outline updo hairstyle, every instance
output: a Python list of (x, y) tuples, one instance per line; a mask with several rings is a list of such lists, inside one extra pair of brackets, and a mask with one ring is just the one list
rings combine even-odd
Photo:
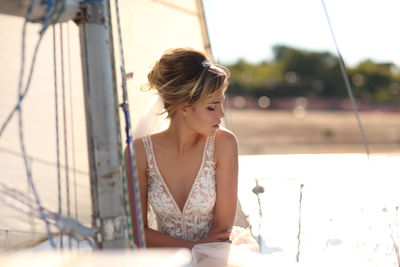
[(193, 106), (202, 104), (224, 92), (227, 89), (229, 72), (227, 68), (213, 63), (206, 57), (204, 53), (195, 50), (191, 48), (178, 48), (168, 50), (163, 54), (161, 58), (157, 61), (148, 75), (148, 83), (142, 89), (147, 90), (156, 89), (163, 100), (165, 111), (170, 119), (173, 117), (177, 109), (180, 104), (186, 104)]

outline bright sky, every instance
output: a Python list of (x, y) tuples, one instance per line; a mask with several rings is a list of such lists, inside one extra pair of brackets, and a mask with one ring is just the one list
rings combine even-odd
[[(321, 0), (203, 0), (211, 43), (214, 55), (217, 61), (225, 64), (235, 62), (238, 58), (243, 58), (248, 61), (255, 62), (272, 58), (272, 45), (281, 44), (303, 49), (336, 52)], [(347, 64), (355, 64), (362, 60), (369, 58), (378, 62), (394, 62), (400, 66), (400, 23), (399, 19), (400, 5), (400, 0), (325, 0), (326, 5), (340, 51)]]

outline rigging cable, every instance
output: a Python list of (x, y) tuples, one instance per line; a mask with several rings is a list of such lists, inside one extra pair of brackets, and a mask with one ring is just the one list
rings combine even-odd
[(115, 0), (115, 8), (117, 23), (121, 65), (120, 67), (122, 83), (123, 102), (121, 106), (124, 112), (125, 122), (126, 144), (126, 152), (130, 169), (130, 177), (126, 177), (126, 166), (121, 152), (121, 160), (123, 175), (123, 181), (126, 210), (128, 222), (129, 240), (133, 239), (132, 232), (132, 222), (129, 192), (128, 183), (127, 178), (132, 182), (131, 188), (132, 190), (133, 209), (135, 222), (135, 235), (138, 242), (138, 246), (143, 248), (146, 247), (144, 229), (143, 217), (137, 172), (136, 164), (135, 151), (132, 139), (129, 108), (126, 81), (127, 75), (125, 71), (125, 67), (123, 46), (121, 29), (119, 11), (119, 5), (118, 0)]
[[(48, 220), (63, 233), (64, 233), (76, 239), (77, 242), (85, 240), (93, 247), (90, 239), (99, 231), (96, 229), (88, 228), (72, 218), (60, 216), (56, 213), (44, 208), (45, 215)], [(38, 208), (33, 205), (34, 201), (27, 195), (21, 191), (11, 188), (7, 187), (5, 184), (0, 182), (0, 201), (17, 211), (28, 214), (28, 215), (40, 218), (40, 214)], [(4, 196), (11, 198), (17, 201), (21, 204), (25, 206), (24, 210), (20, 205), (16, 205), (15, 202), (7, 202)], [(26, 210), (27, 208), (30, 210)]]
[[(65, 95), (65, 74), (64, 61), (63, 28), (61, 23), (59, 24), (60, 38), (60, 42), (61, 64), (61, 75), (62, 95), (63, 117), (63, 126), (64, 148), (64, 156), (65, 166), (66, 166), (65, 170), (66, 196), (67, 212), (66, 216), (69, 217), (71, 216), (70, 207), (70, 195), (69, 180), (68, 153), (67, 130), (66, 108)], [(72, 246), (71, 239), (69, 236), (69, 247), (71, 250)]]
[[(56, 4), (54, 10), (50, 9), (54, 6), (53, 1), (55, 0), (49, 0), (44, 2), (47, 4), (44, 17), (42, 20), (42, 28), (39, 33), (39, 39), (35, 48), (29, 74), (27, 82), (24, 91), (19, 95), (17, 103), (11, 111), (2, 125), (0, 129), (0, 137), (15, 113), (19, 108), (21, 103), (24, 99), (29, 90), (35, 64), (36, 60), (37, 51), (42, 38), (49, 25), (56, 23), (60, 16), (64, 10), (65, 5), (64, 4), (65, 0), (56, 0)], [(31, 2), (27, 9), (27, 14), (25, 17), (25, 22), (23, 23), (31, 22), (29, 18), (32, 12), (33, 6), (33, 0), (29, 2)], [(58, 3), (62, 2), (62, 6), (60, 8)]]
[[(136, 245), (134, 241), (132, 220), (131, 213), (131, 209), (129, 191), (129, 186), (127, 182), (126, 168), (124, 158), (122, 146), (121, 125), (119, 115), (116, 116), (118, 141), (118, 145), (119, 157), (121, 165), (122, 177), (122, 181), (124, 200), (124, 205), (127, 223), (128, 240), (128, 244), (130, 249), (134, 249)], [(116, 71), (115, 67), (116, 63), (115, 61), (114, 44), (113, 31), (111, 17), (110, 1), (107, 5), (107, 10), (109, 18), (109, 29), (110, 27), (109, 36), (110, 40), (111, 60), (113, 86), (115, 99), (114, 104), (115, 114), (119, 114), (118, 101), (118, 97)]]
[[(29, 158), (31, 162), (31, 165), (33, 161), (34, 161), (41, 164), (52, 167), (56, 164), (48, 160), (30, 155), (28, 155)], [(22, 154), (17, 152), (13, 150), (8, 149), (0, 146), (0, 153), (4, 153), (17, 157), (22, 157)], [(75, 168), (75, 172), (85, 176), (89, 175), (88, 174), (88, 172), (83, 170), (76, 169)], [(74, 171), (72, 168), (69, 168), (70, 172)], [(61, 164), (61, 168), (65, 168), (65, 166)]]
[[(42, 28), (39, 33), (39, 37), (36, 45), (34, 49), (31, 65), (26, 84), (23, 91), (23, 83), (25, 60), (25, 49), (26, 31), (27, 23), (31, 21), (29, 18), (32, 12), (33, 0), (28, 7), (22, 31), (21, 67), (18, 85), (18, 98), (17, 103), (10, 113), (0, 129), (0, 136), (4, 131), (9, 122), (16, 112), (18, 113), (19, 139), (27, 177), (28, 182), (36, 203), (37, 216), (45, 222), (46, 229), (51, 246), (54, 248), (56, 247), (50, 228), (50, 223), (48, 220), (49, 213), (42, 205), (33, 180), (31, 168), (27, 153), (26, 154), (23, 126), (22, 103), (29, 89), (35, 67), (36, 60), (39, 48), (44, 35), (49, 25), (53, 25), (53, 44), (54, 62), (55, 109), (56, 131), (58, 186), (58, 202), (59, 206), (56, 220), (62, 223), (66, 219), (61, 216), (62, 209), (61, 192), (60, 156), (59, 149), (58, 111), (57, 74), (57, 66), (56, 35), (55, 22), (56, 24), (65, 8), (65, 0), (48, 0), (43, 3), (47, 4), (42, 22)], [(64, 69), (64, 62), (62, 57), (62, 75), (64, 122), (65, 154), (67, 178), (68, 212), (69, 214), (69, 194), (68, 163), (66, 126)], [(61, 55), (63, 58), (63, 48), (62, 27), (60, 24), (61, 40)], [(33, 213), (34, 206), (30, 205), (31, 211), (27, 213)], [(60, 237), (65, 230), (61, 229)], [(63, 245), (61, 236), (61, 246)]]
[(72, 158), (73, 158), (72, 162), (73, 166), (72, 165), (74, 185), (75, 211), (75, 219), (78, 220), (77, 196), (77, 188), (76, 177), (77, 169), (76, 171), (75, 150), (74, 125), (73, 106), (72, 87), (71, 68), (71, 64), (70, 43), (70, 28), (68, 23), (67, 25), (67, 29), (68, 49), (68, 66), (69, 80), (70, 102), (70, 109), (71, 125), (72, 147)]
[[(53, 38), (53, 63), (54, 73), (53, 71), (54, 79), (54, 89), (55, 111), (55, 118), (56, 140), (56, 154), (57, 176), (57, 184), (58, 206), (58, 216), (61, 216), (62, 212), (62, 205), (61, 188), (61, 184), (60, 161), (60, 153), (59, 134), (59, 130), (58, 107), (58, 98), (57, 75), (57, 64), (56, 37), (56, 30), (55, 25), (52, 26)], [(62, 233), (60, 233), (60, 247), (63, 248), (62, 235)]]
[[(68, 66), (68, 77), (69, 83), (68, 81), (69, 89), (70, 113), (71, 127), (71, 131), (70, 129), (71, 134), (72, 144), (71, 143), (72, 149), (72, 165), (73, 177), (74, 199), (74, 204), (75, 220), (79, 221), (78, 220), (78, 216), (77, 197), (77, 187), (76, 174), (75, 153), (75, 148), (74, 127), (73, 106), (72, 86), (71, 67), (70, 41), (70, 25), (71, 24), (67, 23), (67, 44)], [(78, 245), (79, 247), (79, 242)]]
[(74, 127), (74, 118), (73, 113), (74, 107), (73, 109), (72, 80), (71, 74), (72, 72), (71, 68), (70, 37), (70, 25), (71, 24), (67, 23), (67, 45), (68, 67), (68, 83), (70, 111), (71, 128), (70, 132), (72, 141), (71, 148), (72, 146), (72, 170), (73, 176), (74, 198), (74, 205), (75, 219), (78, 220), (77, 194), (77, 186), (76, 177), (77, 169), (76, 171), (75, 148)]
[[(31, 170), (25, 147), (23, 128), (23, 120), (21, 103), (29, 89), (31, 80), (33, 73), (36, 60), (37, 52), (44, 34), (49, 25), (55, 23), (59, 17), (64, 7), (64, 4), (60, 10), (57, 4), (63, 0), (56, 0), (56, 8), (52, 9), (53, 5), (53, 1), (49, 1), (48, 0), (44, 17), (42, 21), (42, 28), (39, 33), (39, 39), (35, 47), (30, 70), (27, 83), (24, 90), (22, 92), (22, 82), (24, 74), (25, 50), (26, 26), (29, 21), (29, 17), (32, 11), (33, 1), (32, 1), (28, 8), (24, 23), (23, 29), (22, 44), (21, 67), (18, 88), (18, 101), (15, 107), (11, 112), (0, 130), (0, 135), (16, 111), (18, 111), (19, 136), (21, 148), (28, 181), (30, 186), (40, 213), (40, 217), (45, 223), (49, 238), (50, 243), (53, 248), (56, 247), (50, 228), (50, 224), (45, 215), (43, 206), (41, 204), (39, 196), (34, 184)], [(53, 19), (55, 15), (56, 19)]]
[(22, 108), (21, 103), (29, 89), (31, 80), (33, 73), (37, 55), (38, 50), (43, 37), (44, 30), (40, 32), (39, 37), (34, 50), (31, 64), (27, 82), (24, 90), (22, 90), (22, 82), (24, 74), (25, 54), (26, 27), (29, 20), (28, 18), (32, 10), (33, 1), (28, 8), (27, 14), (23, 26), (22, 34), (21, 57), (21, 66), (19, 79), (18, 86), (18, 100), (16, 105), (2, 126), (0, 133), (4, 130), (7, 124), (12, 117), (16, 110), (18, 113), (19, 139), (28, 182), (30, 186), (40, 213), (40, 217), (45, 223), (46, 229), (49, 239), (51, 245), (54, 249), (56, 247), (50, 228), (50, 222), (46, 219), (43, 206), (41, 204), (40, 199), (33, 180), (28, 158), (25, 148), (25, 144), (23, 130), (23, 123)]
[[(108, 1), (106, 5), (107, 9), (107, 14), (110, 19), (108, 20), (110, 44), (111, 65), (112, 69), (112, 77), (113, 87), (114, 103), (116, 126), (116, 130), (118, 137), (117, 139), (118, 145), (119, 158), (121, 166), (122, 182), (124, 201), (124, 205), (127, 223), (128, 240), (128, 244), (130, 249), (134, 249), (135, 247), (133, 232), (132, 220), (130, 211), (131, 211), (129, 199), (129, 190), (128, 188), (125, 170), (125, 164), (124, 160), (123, 153), (121, 138), (121, 127), (119, 115), (118, 102), (118, 95), (116, 79), (116, 72), (115, 68), (116, 62), (115, 63), (114, 43), (111, 16), (110, 1)], [(96, 0), (96, 2), (101, 2), (104, 0)]]
[(129, 187), (127, 181), (126, 171), (124, 157), (123, 155), (121, 131), (121, 125), (119, 116), (118, 99), (117, 82), (115, 64), (116, 66), (114, 48), (113, 30), (112, 25), (111, 16), (110, 1), (107, 5), (107, 10), (109, 18), (109, 32), (111, 56), (112, 77), (114, 93), (114, 106), (116, 117), (116, 127), (118, 138), (118, 146), (119, 158), (121, 165), (122, 182), (124, 201), (124, 205), (127, 223), (128, 240), (128, 244), (130, 249), (134, 249), (136, 245), (134, 242), (133, 229), (131, 213), (131, 208), (129, 194)]
[[(57, 73), (57, 66), (56, 31), (56, 24), (65, 8), (65, 0), (48, 0), (47, 3), (46, 12), (43, 20), (43, 24), (41, 32), (45, 31), (49, 25), (52, 25), (53, 33), (53, 48), (54, 80), (54, 87), (55, 109), (55, 115), (56, 137), (56, 147), (57, 183), (58, 205), (58, 210), (57, 217), (60, 218), (62, 217), (62, 197), (61, 180), (60, 157), (60, 149), (59, 126), (59, 122), (58, 99), (58, 89), (57, 82), (58, 84)], [(63, 232), (61, 229), (59, 233), (60, 237), (59, 239), (60, 248), (63, 249)], [(68, 173), (68, 168), (66, 168), (66, 169)], [(64, 83), (64, 76), (63, 81)]]
[(356, 118), (362, 137), (363, 144), (365, 148), (368, 158), (370, 158), (370, 152), (368, 144), (364, 130), (359, 115), (356, 103), (353, 94), (352, 90), (347, 73), (344, 61), (340, 52), (335, 36), (331, 22), (329, 16), (324, 0), (321, 0), (326, 17), (333, 40), (339, 59), (339, 63), (342, 75), (346, 86), (347, 92), (351, 101), (352, 105)]
[[(36, 228), (36, 224), (33, 216), (29, 215), (28, 216), (31, 232), (33, 233), (37, 232)], [(32, 190), (30, 186), (29, 187), (29, 183), (27, 183), (27, 193), (28, 195), (32, 195)], [(29, 157), (30, 162), (31, 166), (32, 167), (34, 160), (33, 158)], [(33, 211), (33, 208), (31, 208), (31, 211)]]
[[(36, 57), (40, 42), (41, 42), (43, 35), (44, 34), (40, 34), (35, 48), (30, 69), (30, 72), (28, 78), (27, 83), (23, 92), (20, 93), (18, 99), (17, 103), (1, 126), (0, 131), (0, 138), (12, 117), (14, 116), (15, 112), (19, 110), (20, 106), (20, 105), (29, 89), (32, 76), (34, 70), (34, 66), (36, 61)], [(25, 58), (24, 51), (25, 47), (24, 46), (25, 39), (26, 23), (28, 22), (24, 22), (23, 31), (22, 46), (23, 44), (22, 63), (20, 73), (20, 82), (19, 87), (22, 87), (22, 78), (24, 70), (24, 66)]]

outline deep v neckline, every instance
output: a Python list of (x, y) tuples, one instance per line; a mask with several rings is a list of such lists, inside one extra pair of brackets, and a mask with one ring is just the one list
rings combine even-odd
[(154, 150), (151, 138), (150, 134), (148, 137), (150, 148), (154, 162), (157, 173), (161, 180), (167, 192), (175, 206), (182, 216), (184, 214), (185, 208), (192, 194), (194, 187), (196, 183), (199, 178), (201, 170), (203, 167), (205, 159), (205, 152), (208, 145), (209, 139), (209, 135), (207, 138), (204, 145), (203, 149), (202, 158), (199, 169), (198, 170), (195, 178), (192, 184), (188, 195), (187, 196), (183, 206), (182, 209), (180, 208), (165, 181), (163, 176), (160, 171), (158, 167), (157, 159), (156, 159)]

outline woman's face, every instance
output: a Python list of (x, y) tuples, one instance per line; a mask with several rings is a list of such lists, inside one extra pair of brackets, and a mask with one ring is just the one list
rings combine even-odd
[(203, 104), (188, 108), (188, 111), (186, 115), (186, 120), (190, 128), (204, 135), (208, 136), (214, 134), (216, 130), (220, 127), (221, 120), (224, 116), (223, 104), (225, 97), (223, 93), (219, 95)]

